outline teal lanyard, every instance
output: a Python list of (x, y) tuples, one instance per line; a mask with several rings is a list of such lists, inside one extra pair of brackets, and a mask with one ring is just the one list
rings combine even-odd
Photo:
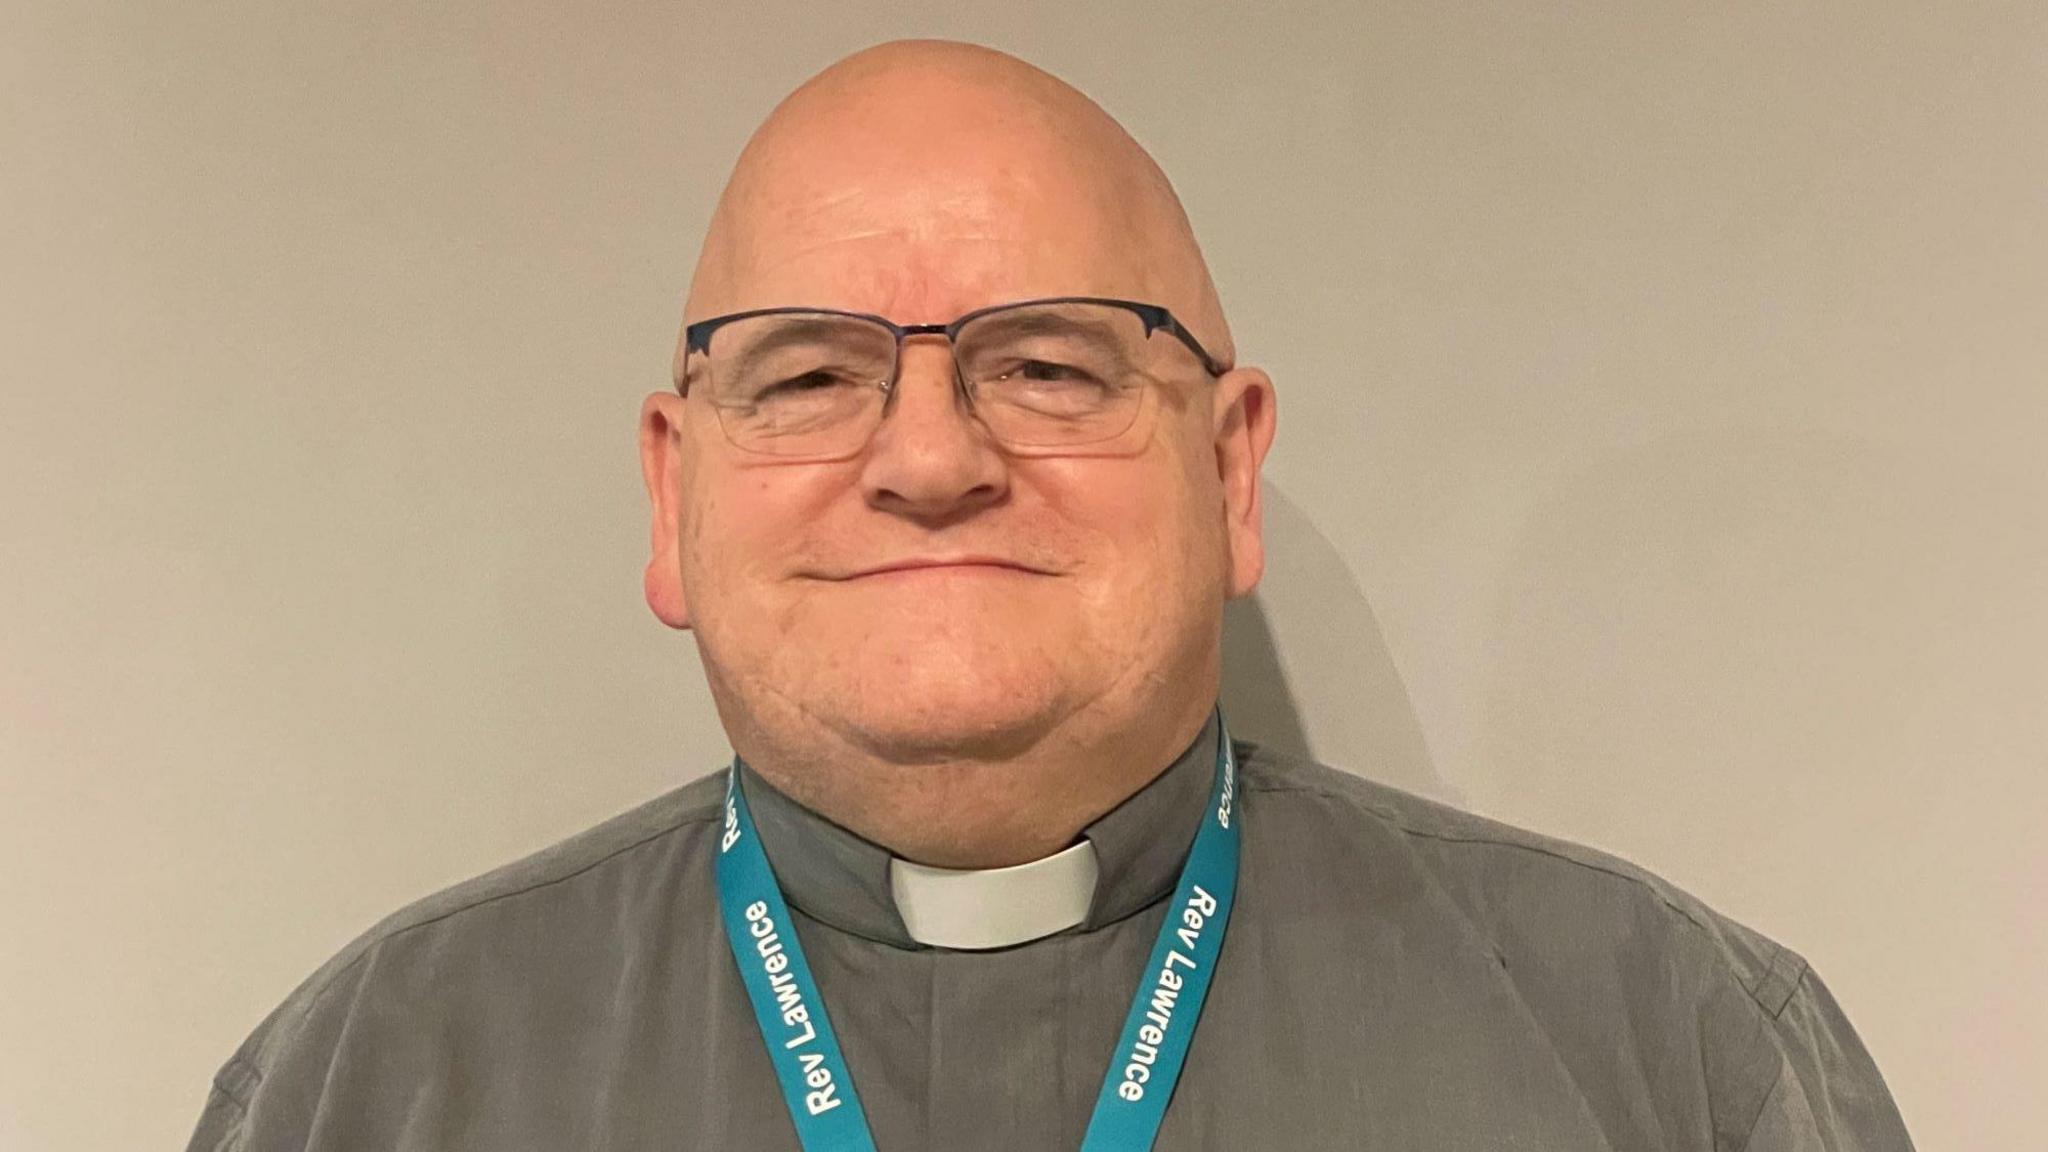
[[(1151, 1148), (1177, 1082), (1216, 966), (1236, 888), (1239, 843), (1234, 752), (1218, 713), (1218, 756), (1209, 803), (1122, 1031), (1082, 1145), (1082, 1152), (1136, 1152)], [(730, 772), (716, 877), (726, 933), (803, 1148), (808, 1152), (876, 1152), (862, 1105), (739, 786), (737, 760)]]

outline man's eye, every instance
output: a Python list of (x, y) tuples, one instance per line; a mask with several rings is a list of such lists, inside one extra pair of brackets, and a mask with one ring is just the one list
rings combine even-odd
[(769, 383), (755, 393), (757, 399), (764, 400), (826, 390), (847, 385), (848, 381), (844, 376), (821, 370), (816, 370)]
[(1001, 374), (999, 379), (1045, 384), (1062, 384), (1092, 386), (1100, 387), (1100, 382), (1094, 374), (1080, 368), (1056, 362), (1040, 360), (1026, 360), (1018, 363)]

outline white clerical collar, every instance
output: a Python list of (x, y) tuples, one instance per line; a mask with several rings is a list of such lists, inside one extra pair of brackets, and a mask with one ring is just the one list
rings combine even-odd
[(1086, 839), (1046, 858), (1010, 867), (984, 870), (951, 870), (922, 865), (891, 856), (888, 875), (895, 906), (911, 939), (930, 946), (966, 950), (1003, 948), (1035, 940), (1083, 923), (1089, 911), (1098, 878), (1098, 861), (1093, 843)]

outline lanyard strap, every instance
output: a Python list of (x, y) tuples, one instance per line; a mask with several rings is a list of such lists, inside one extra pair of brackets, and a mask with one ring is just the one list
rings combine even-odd
[[(1217, 762), (1209, 803), (1127, 1017), (1082, 1144), (1082, 1152), (1139, 1152), (1151, 1148), (1179, 1077), (1219, 956), (1235, 893), (1239, 845), (1234, 754), (1219, 711)], [(718, 892), (726, 933), (804, 1152), (875, 1152), (875, 1145), (849, 1071), (739, 786), (737, 759), (730, 770), (717, 871)]]

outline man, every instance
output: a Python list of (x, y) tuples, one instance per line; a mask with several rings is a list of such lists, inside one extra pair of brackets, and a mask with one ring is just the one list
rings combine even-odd
[(1874, 1066), (1819, 980), (1799, 958), (1628, 865), (1228, 740), (1216, 710), (1223, 602), (1251, 591), (1262, 570), (1258, 473), (1276, 427), (1273, 384), (1236, 356), (1202, 258), (1167, 180), (1117, 124), (1077, 92), (1013, 59), (962, 45), (906, 43), (869, 50), (831, 68), (785, 100), (743, 152), (703, 244), (669, 392), (644, 403), (640, 442), (654, 513), (646, 598), (662, 621), (695, 631), (735, 765), (538, 855), (401, 911), (343, 951), (266, 1020), (219, 1074), (193, 1149), (1322, 1149), (1903, 1149), (1911, 1146)]

